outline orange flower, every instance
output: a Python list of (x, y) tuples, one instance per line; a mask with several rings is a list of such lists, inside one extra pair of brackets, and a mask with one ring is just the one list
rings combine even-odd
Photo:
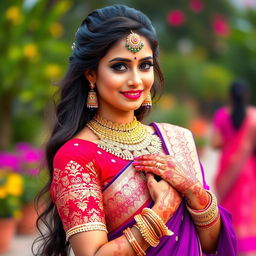
[(199, 118), (192, 120), (192, 122), (190, 124), (190, 129), (195, 136), (197, 137), (201, 137), (205, 136), (208, 128), (208, 122), (205, 120), (201, 118)]

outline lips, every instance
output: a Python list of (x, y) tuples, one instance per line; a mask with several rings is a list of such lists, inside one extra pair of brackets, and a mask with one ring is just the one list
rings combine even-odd
[(125, 91), (121, 92), (122, 95), (127, 98), (130, 99), (134, 100), (139, 99), (143, 91), (144, 90), (132, 90), (128, 91)]

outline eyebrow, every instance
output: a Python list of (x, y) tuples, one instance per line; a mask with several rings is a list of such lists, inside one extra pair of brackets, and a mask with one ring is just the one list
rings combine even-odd
[[(128, 62), (132, 62), (132, 60), (125, 58), (118, 57), (116, 58), (115, 58), (109, 61), (110, 62), (119, 61)], [(140, 61), (148, 60), (152, 60), (154, 58), (151, 56), (147, 56), (149, 57), (145, 57), (139, 60)]]

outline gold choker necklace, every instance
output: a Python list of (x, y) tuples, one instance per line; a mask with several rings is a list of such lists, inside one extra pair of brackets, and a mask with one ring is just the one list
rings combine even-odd
[(161, 142), (158, 136), (150, 134), (150, 132), (146, 130), (145, 126), (138, 121), (135, 116), (133, 121), (129, 123), (125, 124), (118, 123), (114, 123), (103, 118), (98, 115), (86, 124), (100, 139), (98, 143), (98, 147), (116, 156), (126, 160), (133, 160), (137, 156), (153, 153), (159, 153), (161, 149)]

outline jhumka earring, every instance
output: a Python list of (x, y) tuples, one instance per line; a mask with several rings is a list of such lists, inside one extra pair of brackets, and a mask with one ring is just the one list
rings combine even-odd
[(147, 96), (143, 102), (141, 106), (148, 108), (151, 108), (152, 106), (152, 101), (150, 91)]
[(90, 90), (88, 94), (87, 101), (87, 108), (94, 109), (98, 108), (98, 101), (96, 92), (94, 90), (94, 86), (91, 82), (90, 86)]

